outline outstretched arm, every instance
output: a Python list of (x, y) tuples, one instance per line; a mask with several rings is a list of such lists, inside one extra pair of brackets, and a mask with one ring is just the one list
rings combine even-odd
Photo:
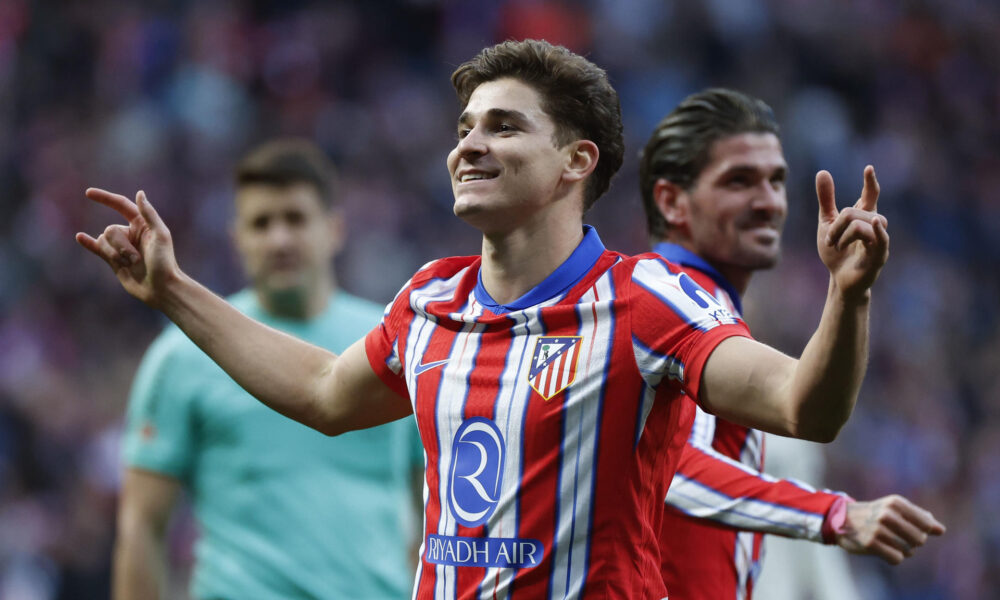
[(864, 187), (860, 198), (853, 207), (837, 210), (832, 177), (825, 170), (818, 173), (816, 182), (819, 204), (818, 251), (830, 274), (828, 293), (819, 326), (798, 360), (747, 338), (731, 337), (719, 344), (706, 363), (702, 381), (701, 404), (712, 412), (726, 419), (777, 434), (825, 442), (833, 440), (852, 412), (866, 367), (869, 329), (870, 289), (888, 258), (889, 242), (885, 217), (877, 213), (878, 186), (873, 167), (869, 166), (864, 170)]
[(362, 339), (346, 350), (340, 357), (261, 324), (247, 317), (182, 272), (176, 262), (169, 230), (141, 191), (137, 193), (135, 204), (124, 196), (92, 188), (86, 194), (88, 198), (115, 210), (128, 221), (128, 225), (111, 225), (96, 239), (84, 233), (77, 233), (76, 241), (109, 264), (126, 291), (150, 306), (162, 311), (239, 384), (265, 404), (287, 416), (330, 435), (377, 425), (403, 417), (411, 412), (409, 403), (389, 389), (370, 368)]
[(900, 496), (895, 495), (864, 502), (847, 501), (844, 496), (811, 488), (804, 484), (759, 473), (707, 447), (689, 441), (684, 449), (666, 498), (666, 504), (690, 517), (708, 520), (731, 529), (775, 534), (790, 538), (837, 544), (853, 553), (875, 555), (892, 564), (898, 564), (926, 542), (929, 535), (942, 535), (946, 529), (930, 513)]

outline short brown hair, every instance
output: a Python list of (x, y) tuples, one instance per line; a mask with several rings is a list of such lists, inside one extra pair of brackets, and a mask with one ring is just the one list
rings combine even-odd
[(779, 133), (779, 128), (772, 109), (763, 101), (734, 90), (722, 88), (711, 88), (688, 96), (656, 126), (640, 156), (640, 184), (647, 221), (648, 234), (654, 239), (664, 239), (670, 226), (660, 213), (653, 198), (653, 191), (656, 181), (662, 178), (684, 189), (690, 189), (708, 163), (713, 144), (720, 139), (743, 133)]
[(328, 208), (333, 207), (336, 178), (335, 168), (324, 152), (315, 144), (305, 139), (293, 138), (286, 138), (267, 142), (251, 150), (238, 164), (235, 171), (235, 182), (237, 187), (256, 184), (286, 187), (301, 183), (312, 185), (317, 191), (324, 206)]
[(517, 79), (533, 87), (542, 96), (542, 109), (553, 119), (556, 129), (555, 143), (560, 147), (578, 139), (586, 139), (595, 143), (600, 151), (598, 163), (587, 184), (584, 200), (585, 211), (609, 188), (611, 179), (622, 165), (624, 150), (623, 128), (618, 94), (611, 85), (604, 70), (562, 46), (555, 46), (545, 41), (544, 40), (507, 41), (482, 50), (478, 55), (458, 67), (452, 75), (452, 82), (464, 110), (474, 90), (483, 83), (508, 77)]

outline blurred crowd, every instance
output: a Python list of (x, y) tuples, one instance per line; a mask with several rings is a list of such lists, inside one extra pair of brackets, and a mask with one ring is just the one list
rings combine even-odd
[[(757, 337), (797, 355), (818, 321), (828, 279), (815, 251), (815, 170), (833, 173), (841, 205), (857, 199), (864, 164), (875, 164), (881, 184), (880, 210), (889, 217), (893, 254), (874, 292), (871, 365), (858, 407), (839, 439), (827, 448), (827, 485), (866, 499), (897, 491), (932, 510), (950, 529), (899, 568), (860, 557), (851, 561), (860, 586), (871, 600), (983, 599), (1000, 593), (1000, 223), (1000, 4), (973, 0), (703, 0), (329, 1), (103, 0), (0, 0), (0, 599), (107, 598), (119, 468), (119, 432), (131, 377), (145, 347), (164, 323), (158, 315), (123, 293), (105, 266), (74, 244), (75, 231), (97, 232), (114, 215), (82, 198), (87, 185), (131, 193), (144, 188), (172, 230), (182, 268), (221, 294), (243, 285), (229, 238), (233, 164), (249, 146), (279, 134), (316, 140), (340, 166), (340, 198), (350, 225), (349, 245), (336, 263), (339, 284), (355, 293), (385, 303), (420, 264), (438, 256), (479, 253), (478, 232), (453, 217), (444, 157), (453, 145), (458, 106), (448, 79), (453, 68), (486, 45), (509, 38), (539, 37), (563, 44), (604, 66), (622, 97), (628, 148), (626, 161), (611, 190), (588, 215), (609, 247), (632, 253), (647, 250), (635, 158), (655, 123), (686, 95), (709, 85), (725, 85), (759, 96), (775, 107), (791, 172), (785, 258), (774, 271), (758, 277), (748, 292), (748, 320)], [(190, 524), (176, 526), (173, 562), (181, 573), (189, 563)]]

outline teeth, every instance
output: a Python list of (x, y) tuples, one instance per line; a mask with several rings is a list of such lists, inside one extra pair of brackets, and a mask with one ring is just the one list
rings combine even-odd
[(480, 173), (476, 173), (472, 174), (466, 174), (461, 177), (460, 181), (464, 183), (465, 182), (476, 180), (490, 179), (494, 177), (493, 175), (489, 175)]

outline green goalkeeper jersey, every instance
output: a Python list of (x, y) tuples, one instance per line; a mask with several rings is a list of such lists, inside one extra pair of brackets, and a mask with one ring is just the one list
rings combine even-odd
[[(419, 504), (414, 495), (414, 473), (423, 467), (423, 455), (413, 418), (331, 438), (278, 414), (251, 397), (173, 325), (159, 336), (144, 357), (131, 391), (124, 443), (125, 465), (178, 478), (188, 490), (200, 528), (191, 591), (199, 599), (339, 598), (384, 600), (411, 596)], [(275, 319), (261, 308), (252, 291), (244, 290), (229, 300), (249, 317), (339, 353), (378, 324), (382, 308), (339, 291), (322, 314), (308, 321)]]

